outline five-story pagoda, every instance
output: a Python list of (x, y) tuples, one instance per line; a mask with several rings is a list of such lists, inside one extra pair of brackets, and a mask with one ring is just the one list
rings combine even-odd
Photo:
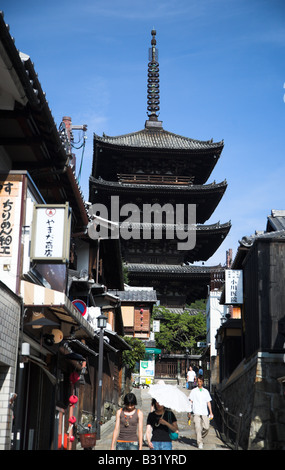
[[(226, 181), (216, 184), (207, 182), (223, 150), (223, 142), (204, 141), (196, 140), (166, 131), (158, 118), (159, 104), (159, 66), (157, 58), (156, 31), (153, 29), (148, 68), (148, 118), (143, 129), (137, 132), (111, 137), (103, 134), (102, 138), (94, 133), (94, 151), (92, 171), (90, 178), (90, 203), (101, 204), (108, 208), (109, 219), (119, 223), (121, 229), (120, 236), (122, 257), (127, 268), (130, 286), (152, 286), (156, 291), (161, 304), (168, 307), (180, 308), (198, 299), (205, 298), (207, 294), (207, 286), (211, 284), (211, 280), (219, 278), (223, 271), (221, 266), (212, 267), (193, 265), (195, 261), (202, 262), (208, 260), (216, 251), (230, 230), (231, 223), (204, 225), (215, 210), (227, 187)], [(194, 242), (190, 247), (185, 243), (186, 249), (177, 249), (180, 238), (179, 226), (183, 234), (194, 234)], [(195, 207), (196, 220), (189, 221), (189, 207)], [(117, 205), (116, 220), (112, 216), (112, 205)], [(179, 221), (177, 214), (178, 207), (180, 215)]]

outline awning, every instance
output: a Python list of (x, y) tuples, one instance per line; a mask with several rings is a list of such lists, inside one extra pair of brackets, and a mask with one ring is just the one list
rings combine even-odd
[(90, 324), (88, 323), (64, 293), (25, 281), (21, 281), (21, 294), (25, 307), (38, 308), (50, 308), (60, 321), (74, 325), (80, 325), (84, 333), (89, 337), (94, 337), (94, 331)]
[(97, 357), (99, 354), (91, 348), (86, 345), (80, 341), (76, 339), (70, 339), (68, 340), (67, 341), (68, 345), (70, 346), (72, 350), (82, 352), (83, 355)]
[(161, 349), (155, 348), (147, 348), (146, 346), (145, 351), (146, 353), (151, 354), (161, 354)]
[[(104, 337), (103, 345), (103, 347), (106, 352), (111, 351), (115, 353), (116, 353), (120, 350), (118, 348), (114, 347), (109, 344), (108, 337), (106, 340)], [(94, 336), (94, 340), (96, 341), (99, 346), (100, 342), (100, 335), (96, 332)], [(104, 332), (104, 336), (105, 336), (105, 333), (106, 329)]]
[(104, 330), (104, 335), (106, 335), (111, 340), (111, 344), (117, 349), (122, 351), (125, 350), (132, 350), (132, 348), (124, 339), (120, 337), (117, 333), (107, 329)]

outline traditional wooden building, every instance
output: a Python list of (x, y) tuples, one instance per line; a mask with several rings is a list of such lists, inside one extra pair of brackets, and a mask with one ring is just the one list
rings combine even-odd
[[(221, 399), (233, 416), (242, 415), (239, 446), (248, 450), (284, 450), (285, 440), (284, 409), (284, 386), (285, 318), (284, 314), (285, 300), (284, 286), (285, 266), (285, 210), (273, 210), (267, 220), (266, 231), (258, 231), (253, 235), (243, 237), (232, 265), (231, 269), (243, 272), (243, 301), (241, 305), (241, 319), (231, 317), (220, 328), (217, 333), (217, 341), (219, 373), (219, 383), (217, 389)], [(226, 300), (223, 292), (220, 302), (225, 304)]]
[[(123, 378), (122, 351), (130, 348), (123, 340), (122, 318), (118, 298), (106, 299), (108, 287), (122, 289), (122, 264), (115, 240), (111, 240), (107, 247), (100, 250), (100, 263), (96, 263), (97, 245), (87, 235), (89, 215), (74, 169), (71, 147), (64, 123), (57, 129), (31, 59), (19, 52), (0, 11), (0, 208), (1, 226), (0, 249), (0, 399), (1, 417), (0, 450), (40, 450), (76, 448), (75, 427), (70, 426), (70, 418), (79, 425), (86, 419), (94, 421), (97, 407), (99, 376), (98, 370), (99, 340), (97, 324), (89, 322), (73, 303), (75, 299), (84, 300), (88, 310), (102, 307), (110, 325), (103, 341), (103, 358), (101, 416), (105, 419), (105, 404), (117, 406), (123, 392)], [(44, 251), (39, 257), (35, 247), (44, 239)], [(100, 285), (96, 281), (96, 265), (100, 266)], [(54, 217), (57, 211), (64, 211), (65, 216), (59, 220)], [(105, 263), (108, 257), (112, 257), (112, 272)], [(38, 224), (39, 211), (47, 217)], [(68, 401), (74, 394), (79, 401)]]
[(157, 301), (156, 291), (151, 288), (131, 288), (126, 285), (123, 291), (111, 291), (115, 295), (119, 297), (120, 301), (124, 327), (124, 335), (138, 338), (144, 341), (149, 341), (151, 330), (151, 316), (153, 308)]
[[(159, 65), (157, 60), (156, 33), (153, 29), (148, 68), (148, 118), (143, 129), (137, 132), (112, 137), (105, 135), (101, 136), (94, 134), (94, 153), (89, 196), (90, 201), (108, 208), (108, 217), (120, 224), (121, 246), (122, 256), (128, 271), (130, 285), (138, 286), (152, 286), (156, 289), (158, 298), (163, 304), (172, 307), (180, 307), (206, 295), (213, 271), (221, 271), (221, 267), (192, 266), (194, 262), (206, 261), (212, 256), (228, 234), (231, 223), (205, 225), (223, 196), (227, 187), (227, 181), (206, 183), (220, 157), (224, 145), (223, 141), (218, 142), (197, 140), (172, 133), (164, 129), (157, 113), (159, 109)], [(178, 243), (187, 235), (192, 242), (184, 245), (183, 249), (178, 249)], [(190, 217), (189, 207), (195, 207), (196, 215), (194, 220)], [(121, 216), (129, 216), (131, 211), (132, 216), (124, 220)]]

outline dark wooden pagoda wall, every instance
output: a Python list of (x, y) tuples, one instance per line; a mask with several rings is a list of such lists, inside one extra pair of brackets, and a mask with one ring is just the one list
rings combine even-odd
[[(161, 174), (165, 175), (169, 174), (194, 177), (193, 184), (205, 184), (209, 177), (214, 165), (212, 162), (218, 160), (219, 156), (215, 155), (215, 151), (196, 153), (191, 156), (185, 152), (181, 151), (174, 151), (170, 149), (166, 149), (162, 151), (154, 150), (131, 149), (118, 150), (111, 148), (99, 146), (94, 142), (96, 163), (92, 175), (96, 177), (100, 176), (104, 179), (111, 181), (116, 181), (119, 174), (138, 174), (142, 173), (149, 174)], [(209, 171), (209, 166), (212, 167)]]

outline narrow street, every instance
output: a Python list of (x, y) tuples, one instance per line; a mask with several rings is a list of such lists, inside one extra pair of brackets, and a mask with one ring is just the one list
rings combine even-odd
[[(195, 431), (193, 423), (189, 426), (188, 423), (187, 413), (177, 413), (174, 411), (175, 416), (176, 414), (179, 430), (179, 437), (178, 441), (173, 441), (173, 451), (181, 451), (198, 450), (196, 439)], [(215, 417), (210, 426), (210, 430), (204, 441), (204, 450), (231, 450), (219, 437), (219, 435), (215, 428)], [(104, 424), (101, 431), (101, 439), (97, 441), (94, 451), (110, 450), (111, 443), (115, 422), (114, 416), (110, 421)], [(138, 403), (137, 408), (142, 410), (144, 415), (144, 433), (146, 429), (146, 422), (149, 411), (150, 413), (151, 402), (151, 398), (148, 392), (148, 389), (134, 389), (131, 391), (136, 395)], [(186, 395), (190, 394), (187, 390), (181, 386), (179, 387)], [(149, 449), (145, 442), (143, 446), (143, 451), (148, 451)]]

